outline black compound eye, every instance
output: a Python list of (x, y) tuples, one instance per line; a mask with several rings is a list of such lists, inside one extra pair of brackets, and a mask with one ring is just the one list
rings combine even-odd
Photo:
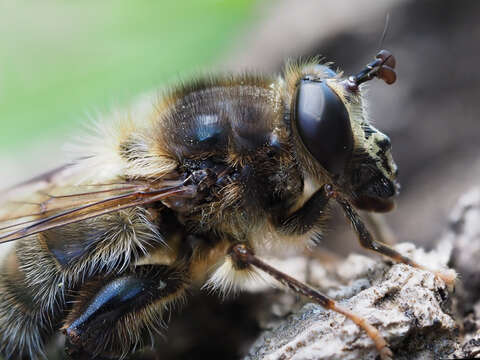
[(295, 122), (300, 136), (304, 144), (308, 150), (318, 162), (328, 171), (334, 174), (339, 175), (343, 174), (347, 162), (351, 154), (353, 146), (353, 137), (348, 113), (344, 105), (340, 99), (325, 82), (303, 79), (298, 86), (294, 115)]

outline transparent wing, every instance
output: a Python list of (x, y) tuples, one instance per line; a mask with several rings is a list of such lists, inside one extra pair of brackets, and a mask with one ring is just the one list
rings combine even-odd
[[(56, 185), (55, 180), (65, 177), (63, 173), (69, 167), (61, 167), (55, 172), (51, 172), (15, 187), (0, 195), (0, 223), (0, 243), (12, 241), (47, 230), (84, 220), (127, 208), (144, 205), (163, 200), (170, 197), (186, 197), (191, 198), (196, 195), (196, 185), (185, 185), (186, 181), (172, 178), (154, 181), (142, 181), (119, 183), (79, 185)], [(29, 195), (28, 189), (33, 190)]]

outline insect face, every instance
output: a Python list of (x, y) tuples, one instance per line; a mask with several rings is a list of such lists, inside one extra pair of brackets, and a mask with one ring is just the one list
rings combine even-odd
[[(304, 75), (297, 84), (292, 116), (297, 135), (307, 151), (329, 174), (335, 184), (345, 192), (355, 206), (360, 209), (381, 212), (393, 209), (393, 199), (399, 187), (396, 181), (397, 168), (391, 154), (391, 143), (389, 138), (371, 125), (364, 117), (365, 112), (359, 84), (367, 78), (377, 77), (380, 68), (384, 73), (382, 59), (377, 60), (377, 70), (367, 67), (369, 76), (364, 74), (365, 70), (355, 77), (351, 77), (347, 80), (340, 80), (336, 74), (324, 66), (313, 67), (314, 72)], [(392, 64), (391, 55), (385, 55), (386, 61)], [(387, 82), (391, 82), (391, 72)]]

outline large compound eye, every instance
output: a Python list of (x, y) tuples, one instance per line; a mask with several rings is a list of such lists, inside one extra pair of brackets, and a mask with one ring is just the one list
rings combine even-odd
[(294, 115), (294, 120), (300, 136), (304, 144), (308, 150), (318, 162), (328, 171), (336, 175), (340, 175), (344, 172), (346, 164), (351, 154), (353, 146), (353, 137), (351, 127), (347, 110), (341, 100), (325, 82), (315, 80), (303, 79), (298, 86)]

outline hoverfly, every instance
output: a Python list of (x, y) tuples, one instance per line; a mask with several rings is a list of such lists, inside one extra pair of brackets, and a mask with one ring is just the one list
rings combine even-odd
[[(398, 190), (396, 165), (392, 159), (390, 139), (371, 125), (367, 118), (361, 84), (377, 77), (390, 84), (395, 81), (395, 58), (383, 49), (359, 74), (347, 77), (316, 61), (288, 63), (280, 77), (248, 74), (205, 77), (170, 89), (141, 108), (115, 114), (112, 121), (100, 124), (95, 135), (86, 139), (75, 161), (7, 191), (1, 214), (0, 242), (16, 242), (4, 260), (0, 275), (0, 352), (7, 358), (37, 358), (43, 354), (44, 345), (59, 329), (65, 334), (67, 352), (71, 358), (123, 358), (144, 346), (151, 333), (162, 327), (166, 313), (182, 298), (189, 287), (204, 283), (222, 292), (242, 287), (247, 279), (258, 273), (266, 273), (290, 289), (354, 321), (372, 340), (383, 360), (393, 355), (380, 332), (365, 320), (309, 286), (268, 265), (260, 257), (272, 247), (286, 243), (306, 245), (319, 236), (326, 219), (326, 209), (333, 203), (340, 205), (364, 247), (409, 265), (422, 267), (388, 246), (373, 239), (355, 209), (377, 212), (391, 211)], [(437, 272), (446, 281), (454, 281), (453, 274)]]

